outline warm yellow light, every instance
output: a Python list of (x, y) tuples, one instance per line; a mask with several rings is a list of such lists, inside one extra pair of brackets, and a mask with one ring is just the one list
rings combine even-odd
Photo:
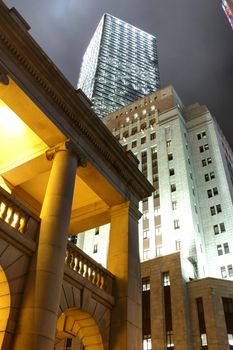
[[(0, 99), (0, 173), (1, 175), (12, 169), (20, 165), (25, 163), (30, 160), (37, 157), (41, 154), (45, 152), (48, 147), (36, 133), (27, 126), (19, 116)], [(1, 181), (0, 184), (1, 187)]]
[(23, 132), (24, 126), (23, 122), (22, 122), (16, 114), (4, 104), (4, 102), (0, 100), (0, 128), (6, 132), (9, 133), (14, 134), (18, 134), (22, 132)]
[(0, 322), (1, 326), (0, 341), (0, 349), (4, 348), (3, 340), (7, 333), (7, 326), (11, 308), (11, 294), (8, 282), (4, 271), (1, 265), (0, 266), (0, 272), (1, 288), (0, 309)]
[(7, 191), (9, 193), (11, 193), (11, 189), (10, 188), (6, 182), (2, 177), (1, 175), (0, 178), (0, 187), (1, 187)]

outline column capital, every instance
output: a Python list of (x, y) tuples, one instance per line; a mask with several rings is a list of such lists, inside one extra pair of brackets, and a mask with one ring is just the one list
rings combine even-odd
[(76, 156), (78, 161), (78, 165), (85, 167), (87, 163), (86, 157), (78, 151), (77, 150), (72, 142), (68, 139), (68, 140), (53, 147), (46, 151), (46, 158), (50, 161), (52, 161), (57, 153), (63, 151), (67, 151), (72, 153)]
[(7, 75), (7, 71), (0, 65), (0, 84), (2, 83), (4, 85), (9, 85), (9, 79)]

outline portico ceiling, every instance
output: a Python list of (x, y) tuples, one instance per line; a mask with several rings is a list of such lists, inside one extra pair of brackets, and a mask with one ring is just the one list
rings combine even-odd
[[(24, 202), (32, 210), (39, 216), (44, 198), (52, 164), (46, 157), (46, 151), (57, 144), (65, 141), (66, 137), (28, 97), (11, 79), (8, 86), (1, 85), (0, 96), (0, 174), (14, 195)], [(107, 208), (111, 205), (122, 203), (123, 199), (101, 174), (95, 169), (91, 163), (87, 161), (86, 168), (78, 167), (77, 170), (72, 211), (76, 211), (81, 208), (87, 208), (94, 205), (100, 206)]]
[[(3, 16), (0, 26), (3, 33), (1, 44), (3, 49), (0, 58), (0, 105), (1, 123), (9, 126), (5, 130), (0, 127), (0, 175), (6, 183), (6, 188), (11, 189), (12, 193), (39, 216), (44, 197), (52, 164), (46, 157), (46, 150), (56, 147), (69, 139), (71, 141), (74, 152), (86, 162), (86, 167), (79, 166), (77, 170), (72, 216), (74, 222), (78, 222), (82, 212), (83, 222), (88, 223), (89, 219), (85, 214), (94, 208), (96, 216), (114, 206), (130, 200), (136, 207), (138, 201), (150, 195), (154, 189), (138, 169), (136, 163), (131, 161), (107, 128), (94, 114), (90, 107), (90, 103), (82, 92), (74, 89), (59, 71), (53, 63), (24, 30), (6, 14), (7, 19)], [(18, 40), (18, 30), (22, 35), (22, 40)], [(75, 232), (76, 224), (70, 229)], [(0, 184), (4, 182), (0, 178)], [(79, 226), (83, 228), (87, 224)]]

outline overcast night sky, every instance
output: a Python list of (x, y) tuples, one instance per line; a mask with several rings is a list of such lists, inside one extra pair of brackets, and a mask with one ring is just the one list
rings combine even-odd
[(76, 87), (82, 57), (100, 19), (105, 11), (157, 37), (158, 41), (158, 48), (161, 85), (164, 86), (171, 83), (175, 88), (185, 105), (195, 102), (206, 104), (219, 123), (232, 147), (233, 143), (232, 131), (233, 127), (233, 32), (221, 7), (221, 0), (112, 0), (4, 0), (7, 6), (16, 8), (31, 26), (30, 33), (72, 84)]

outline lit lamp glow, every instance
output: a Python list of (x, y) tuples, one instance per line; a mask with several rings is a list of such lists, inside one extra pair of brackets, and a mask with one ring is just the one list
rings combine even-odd
[(17, 134), (22, 132), (24, 127), (23, 123), (14, 112), (10, 109), (1, 101), (0, 102), (0, 128), (9, 134)]
[(0, 98), (0, 174), (4, 177), (4, 173), (32, 159), (37, 157), (41, 154), (45, 152), (48, 147), (38, 135), (10, 108)]

